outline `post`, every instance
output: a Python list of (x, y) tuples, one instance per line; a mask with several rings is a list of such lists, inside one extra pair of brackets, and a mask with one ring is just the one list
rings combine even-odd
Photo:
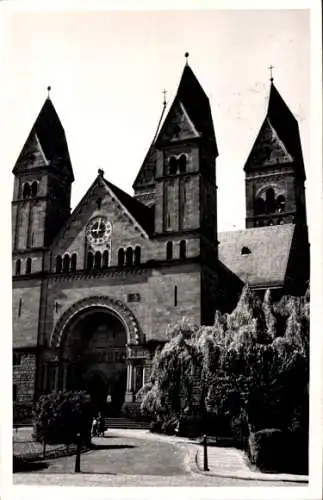
[(46, 439), (44, 436), (43, 445), (43, 458), (45, 458), (46, 454)]
[(209, 471), (208, 464), (207, 446), (207, 437), (205, 434), (203, 437), (204, 456), (204, 471)]
[(80, 473), (80, 460), (81, 444), (81, 440), (80, 433), (77, 433), (77, 445), (75, 463), (75, 473)]

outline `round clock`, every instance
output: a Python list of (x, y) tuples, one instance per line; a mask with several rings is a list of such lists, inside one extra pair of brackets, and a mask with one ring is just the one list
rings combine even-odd
[(88, 242), (92, 245), (98, 246), (103, 245), (108, 241), (111, 235), (112, 228), (111, 223), (106, 220), (106, 218), (100, 216), (95, 218), (91, 220), (87, 228), (86, 234), (87, 236)]

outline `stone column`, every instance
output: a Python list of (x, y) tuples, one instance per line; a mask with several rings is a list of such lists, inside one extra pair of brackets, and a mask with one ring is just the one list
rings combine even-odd
[(59, 365), (55, 365), (55, 369), (54, 371), (55, 375), (54, 382), (54, 391), (58, 391), (59, 377)]
[(145, 366), (143, 366), (142, 375), (142, 388), (145, 384)]
[(62, 387), (63, 391), (66, 391), (67, 389), (67, 379), (68, 365), (65, 361), (63, 364), (63, 377)]
[(48, 365), (46, 362), (43, 366), (43, 380), (41, 382), (42, 392), (47, 392), (48, 373)]
[(129, 361), (127, 367), (127, 381), (125, 398), (125, 402), (132, 402), (134, 398), (133, 397), (133, 365), (132, 361)]

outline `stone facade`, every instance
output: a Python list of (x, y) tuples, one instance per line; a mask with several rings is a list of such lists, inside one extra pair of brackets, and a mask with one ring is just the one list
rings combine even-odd
[[(100, 391), (113, 400), (132, 401), (137, 390), (149, 380), (155, 348), (165, 342), (167, 325), (186, 317), (198, 324), (213, 324), (215, 309), (230, 310), (234, 306), (244, 281), (218, 258), (216, 162), (218, 153), (208, 99), (188, 64), (184, 69), (176, 97), (135, 181), (135, 196), (131, 197), (105, 179), (101, 170), (76, 209), (70, 214), (71, 185), (74, 179), (64, 131), (51, 101), (47, 99), (31, 131), (13, 170), (15, 177), (12, 207), (13, 274), (13, 347), (18, 363), (14, 364), (13, 384), (16, 403), (29, 404), (44, 392), (56, 389), (88, 388), (101, 405)], [(254, 193), (264, 189), (263, 168), (256, 170), (252, 167), (246, 173), (247, 195), (247, 227), (253, 218)], [(296, 195), (294, 174), (275, 165), (268, 179), (273, 183), (275, 178), (284, 189)], [(292, 202), (295, 215), (300, 212), (291, 193), (286, 204), (288, 211)], [(297, 260), (290, 259), (293, 280), (297, 279)], [(296, 252), (306, 254), (306, 248), (298, 243)]]

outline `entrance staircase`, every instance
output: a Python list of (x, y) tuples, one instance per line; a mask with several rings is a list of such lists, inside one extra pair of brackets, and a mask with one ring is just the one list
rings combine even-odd
[(138, 421), (133, 420), (123, 417), (105, 417), (104, 420), (105, 424), (105, 428), (111, 429), (115, 428), (116, 429), (149, 429), (149, 424), (148, 422)]

